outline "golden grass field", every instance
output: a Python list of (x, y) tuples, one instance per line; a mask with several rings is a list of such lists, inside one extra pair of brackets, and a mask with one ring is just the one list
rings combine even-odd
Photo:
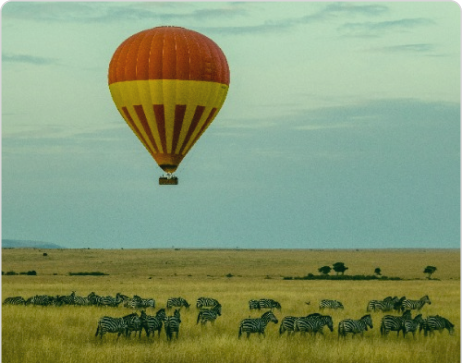
[[(101, 362), (352, 362), (448, 363), (460, 362), (460, 250), (166, 250), (99, 250), (79, 249), (71, 250), (3, 249), (2, 254), (2, 271), (26, 272), (35, 269), (37, 276), (2, 276), (2, 298), (19, 295), (25, 298), (38, 294), (68, 295), (73, 291), (83, 297), (93, 291), (98, 294), (115, 296), (117, 292), (130, 296), (135, 294), (156, 299), (156, 309), (147, 309), (150, 315), (165, 305), (168, 297), (183, 296), (193, 306), (188, 310), (183, 309), (179, 339), (167, 342), (164, 330), (160, 337), (120, 338), (108, 333), (101, 339), (95, 337), (98, 318), (104, 315), (121, 317), (132, 312), (127, 308), (75, 307), (2, 306), (2, 361), (10, 363)], [(422, 308), (423, 316), (440, 314), (455, 324), (455, 333), (451, 337), (447, 331), (426, 337), (418, 334), (398, 337), (392, 331), (387, 338), (381, 336), (379, 330), (382, 313), (372, 313), (374, 328), (361, 336), (337, 340), (338, 321), (347, 318), (357, 319), (366, 314), (367, 301), (397, 295), (417, 299), (427, 294), (433, 303)], [(318, 311), (319, 300), (327, 298), (341, 300), (345, 307), (344, 311), (325, 311), (334, 318), (334, 333), (325, 330), (325, 336), (279, 336), (279, 324), (268, 324), (265, 338), (255, 336), (238, 339), (239, 322), (244, 318), (261, 316), (262, 312), (249, 311), (248, 299), (273, 298), (281, 303), (282, 311), (274, 311), (280, 322), (286, 315), (303, 316)], [(401, 277), (407, 281), (322, 281), (282, 280), (283, 276), (304, 276), (309, 273), (318, 274), (317, 268), (344, 261), (350, 275), (372, 275), (375, 268), (380, 267), (383, 275)], [(217, 298), (224, 307), (214, 326), (196, 326), (197, 312), (195, 302), (200, 295)], [(427, 265), (438, 267), (432, 280), (427, 280), (422, 272)], [(70, 276), (68, 272), (95, 272), (105, 272), (108, 276)]]

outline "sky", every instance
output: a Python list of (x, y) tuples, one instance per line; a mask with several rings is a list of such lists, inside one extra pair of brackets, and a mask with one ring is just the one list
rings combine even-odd
[[(1, 9), (2, 93), (2, 238), (51, 242), (66, 248), (174, 248), (460, 248), (460, 29), (461, 7), (454, 2), (241, 2), (6, 2)], [(112, 100), (107, 83), (108, 64), (116, 48), (133, 33), (163, 25), (180, 26), (200, 32), (215, 41), (227, 56), (231, 79), (227, 99), (218, 116), (182, 162), (176, 174), (179, 186), (158, 186), (158, 179), (163, 173), (120, 116)]]

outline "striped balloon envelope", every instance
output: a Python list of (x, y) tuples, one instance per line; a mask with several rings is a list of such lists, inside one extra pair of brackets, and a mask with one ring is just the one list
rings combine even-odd
[(216, 117), (226, 98), (230, 81), (229, 67), (224, 54), (215, 42), (198, 32), (179, 27), (163, 26), (142, 31), (126, 39), (116, 50), (109, 64), (108, 79), (109, 87), (112, 98), (118, 110), (127, 123), (161, 168), (170, 176), (175, 172), (182, 160)]

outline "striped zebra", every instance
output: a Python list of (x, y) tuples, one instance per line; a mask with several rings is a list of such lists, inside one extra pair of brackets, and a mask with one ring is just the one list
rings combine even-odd
[(69, 305), (75, 305), (75, 291), (71, 291), (73, 292), (69, 295), (59, 296), (60, 301), (64, 304)]
[(318, 313), (308, 315), (307, 317), (297, 319), (294, 324), (294, 332), (301, 332), (303, 335), (307, 332), (312, 333), (316, 336), (318, 332), (324, 335), (322, 328), (327, 325), (330, 331), (333, 332), (333, 321), (331, 316), (327, 315), (322, 315)]
[(200, 297), (197, 299), (196, 306), (197, 308), (210, 307), (214, 307), (221, 304), (218, 301), (218, 300), (212, 298), (206, 297)]
[(122, 318), (125, 322), (127, 326), (125, 333), (126, 336), (129, 337), (131, 336), (131, 332), (135, 331), (135, 338), (137, 332), (139, 333), (139, 337), (141, 337), (141, 332), (143, 328), (141, 319), (140, 318), (137, 314), (136, 312), (125, 316)]
[(90, 300), (88, 297), (76, 296), (74, 298), (74, 305), (81, 306), (87, 306), (91, 305)]
[(399, 336), (399, 333), (402, 329), (404, 332), (404, 321), (412, 319), (410, 310), (407, 310), (400, 316), (387, 315), (382, 318), (381, 326), (380, 329), (381, 335), (388, 335), (389, 331), (397, 331), (397, 335)]
[(267, 311), (259, 318), (254, 319), (250, 318), (245, 319), (240, 322), (238, 335), (239, 339), (244, 331), (247, 335), (247, 338), (249, 338), (250, 334), (255, 333), (261, 334), (265, 337), (265, 329), (268, 323), (271, 322), (277, 324), (278, 320), (272, 311)]
[(326, 308), (335, 309), (344, 309), (344, 307), (342, 303), (336, 300), (331, 300), (325, 299), (320, 302), (319, 309), (322, 310)]
[(169, 298), (166, 305), (168, 310), (174, 307), (178, 307), (180, 308), (184, 306), (184, 307), (189, 308), (190, 306), (190, 305), (184, 298), (180, 297), (177, 297), (173, 298)]
[(211, 309), (205, 309), (201, 310), (198, 314), (196, 325), (197, 325), (200, 321), (202, 325), (205, 325), (209, 320), (212, 325), (213, 325), (218, 316), (221, 316), (221, 305), (220, 304), (216, 305)]
[(347, 333), (352, 333), (354, 337), (359, 332), (363, 337), (364, 331), (368, 331), (368, 327), (373, 328), (372, 319), (370, 313), (360, 318), (359, 320), (347, 319), (340, 321), (338, 327), (338, 336), (340, 339), (340, 336), (346, 337)]
[(429, 334), (434, 334), (435, 329), (436, 330), (440, 331), (440, 333), (445, 329), (447, 329), (450, 335), (454, 335), (454, 324), (452, 323), (447, 319), (438, 315), (434, 316), (430, 316), (426, 318), (420, 329), (424, 328), (424, 334), (426, 337), (429, 331), (431, 333)]
[(259, 300), (257, 300), (251, 299), (251, 301), (250, 299), (248, 303), (249, 305), (249, 309), (252, 310), (259, 310), (260, 308)]
[(161, 330), (164, 322), (168, 319), (164, 308), (158, 310), (155, 316), (151, 316), (146, 314), (142, 309), (140, 318), (142, 323), (142, 327), (143, 327), (146, 333), (148, 338), (152, 331), (154, 337), (155, 332), (158, 331), (158, 336), (160, 337)]
[(46, 306), (50, 304), (51, 300), (49, 296), (47, 295), (36, 295), (32, 297), (31, 297), (25, 301), (25, 305), (29, 305), (29, 304), (42, 306)]
[(289, 336), (293, 333), (295, 332), (295, 322), (297, 319), (301, 319), (310, 317), (315, 316), (320, 316), (322, 315), (318, 313), (314, 313), (309, 315), (305, 317), (301, 317), (287, 316), (282, 319), (281, 324), (279, 330), (280, 335), (287, 331)]
[(173, 316), (168, 316), (165, 322), (165, 328), (167, 339), (167, 340), (171, 340), (173, 336), (174, 332), (176, 335), (176, 339), (178, 339), (179, 330), (181, 322), (180, 311), (180, 309), (175, 309), (174, 314)]
[(151, 298), (145, 299), (137, 295), (134, 295), (134, 299), (138, 300), (138, 307), (143, 308), (145, 308), (150, 307), (155, 308), (155, 300)]
[(259, 302), (259, 308), (262, 309), (276, 309), (280, 311), (281, 311), (281, 304), (278, 302), (272, 299), (261, 299), (257, 302)]
[(98, 296), (96, 300), (96, 305), (99, 306), (103, 306), (118, 307), (118, 306), (123, 300), (118, 292), (115, 298), (111, 296)]
[(25, 305), (26, 301), (23, 297), (19, 296), (14, 296), (16, 297), (8, 297), (3, 301), (2, 305)]
[(401, 305), (401, 311), (410, 310), (416, 310), (420, 311), (427, 302), (430, 306), (431, 302), (428, 296), (429, 295), (426, 295), (424, 296), (418, 300), (404, 300)]
[(386, 312), (390, 311), (394, 309), (395, 305), (399, 300), (400, 299), (396, 296), (392, 298), (388, 297), (383, 300), (370, 300), (367, 306), (367, 312), (376, 311), (381, 311)]
[(414, 319), (408, 319), (404, 321), (403, 332), (403, 336), (405, 337), (407, 333), (411, 332), (412, 333), (414, 338), (415, 338), (415, 333), (417, 329), (418, 328), (424, 324), (424, 319), (422, 318), (422, 314), (418, 314)]
[(98, 326), (95, 334), (95, 338), (99, 333), (101, 340), (105, 333), (118, 333), (117, 339), (123, 334), (125, 333), (128, 326), (123, 318), (114, 318), (106, 316), (100, 318), (98, 322)]

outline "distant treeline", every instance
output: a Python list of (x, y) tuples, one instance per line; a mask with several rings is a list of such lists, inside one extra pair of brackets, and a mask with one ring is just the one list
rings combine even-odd
[(371, 280), (390, 281), (403, 280), (402, 278), (398, 277), (377, 276), (375, 275), (331, 275), (333, 276), (327, 275), (316, 275), (309, 273), (308, 275), (300, 277), (293, 277), (291, 276), (283, 277), (283, 280)]

